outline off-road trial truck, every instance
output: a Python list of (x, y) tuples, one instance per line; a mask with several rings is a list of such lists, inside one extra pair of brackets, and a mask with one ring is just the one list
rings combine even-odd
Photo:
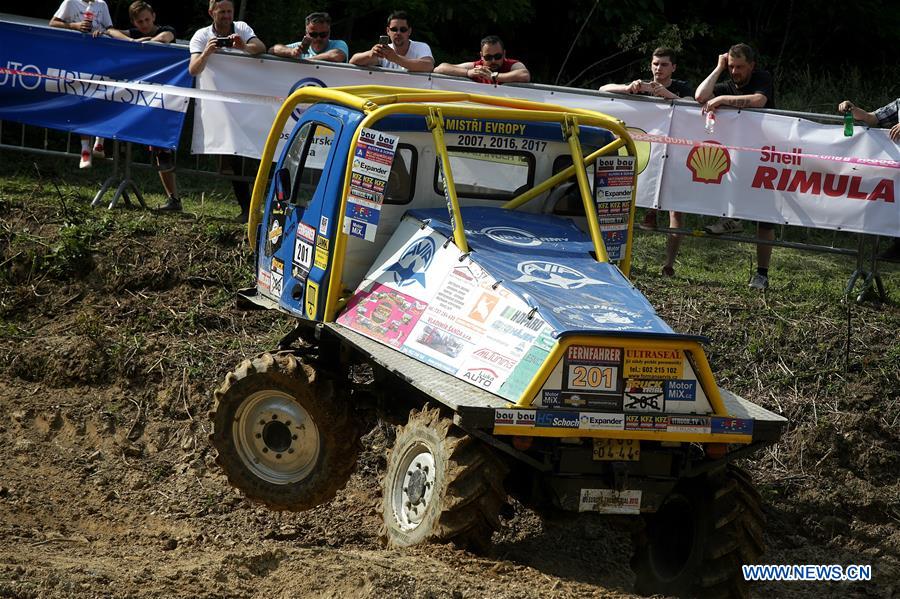
[[(377, 408), (384, 417), (400, 423), (382, 481), (384, 534), (389, 545), (401, 547), (431, 540), (482, 551), (489, 543), (510, 495), (533, 507), (630, 516), (636, 520), (633, 564), (638, 592), (711, 596), (745, 596), (740, 564), (754, 563), (763, 550), (763, 514), (750, 477), (731, 462), (778, 440), (787, 421), (718, 387), (703, 351), (703, 338), (673, 332), (629, 279), (638, 151), (622, 122), (595, 112), (486, 95), (368, 86), (326, 89), (305, 87), (288, 97), (271, 128), (254, 188), (248, 234), (255, 252), (257, 283), (241, 300), (295, 316), (298, 325), (273, 351), (242, 362), (215, 393), (212, 442), (228, 479), (251, 499), (280, 510), (306, 510), (329, 500), (348, 481), (359, 453), (362, 410)], [(270, 179), (275, 150), (283, 146)]]

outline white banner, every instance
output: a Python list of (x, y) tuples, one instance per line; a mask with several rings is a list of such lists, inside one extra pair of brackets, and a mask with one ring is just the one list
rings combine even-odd
[[(683, 144), (713, 142), (724, 147), (652, 143), (650, 162), (639, 178), (637, 205), (708, 215), (726, 215), (744, 219), (893, 236), (900, 234), (900, 214), (895, 191), (900, 170), (827, 158), (853, 156), (873, 160), (900, 161), (900, 148), (888, 138), (887, 131), (857, 127), (852, 137), (843, 137), (843, 125), (824, 125), (788, 116), (725, 109), (718, 112), (714, 134), (707, 134), (699, 106), (650, 102), (563, 91), (542, 86), (530, 87), (490, 86), (462, 80), (359, 69), (343, 66), (256, 59), (214, 54), (196, 83), (200, 89), (285, 97), (303, 85), (332, 86), (376, 84), (485, 93), (600, 111), (623, 120), (628, 126), (648, 133), (678, 138)], [(225, 103), (206, 99), (197, 101), (192, 151), (205, 154), (236, 154), (259, 159), (277, 108), (273, 105)], [(295, 125), (289, 119), (283, 140)]]

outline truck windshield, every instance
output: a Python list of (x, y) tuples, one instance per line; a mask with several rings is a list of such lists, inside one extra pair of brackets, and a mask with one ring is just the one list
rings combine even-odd
[[(511, 199), (532, 185), (534, 181), (535, 159), (530, 153), (509, 151), (484, 151), (450, 147), (448, 150), (454, 183), (459, 197), (505, 200)], [(437, 193), (443, 193), (443, 176), (436, 166), (435, 189)]]

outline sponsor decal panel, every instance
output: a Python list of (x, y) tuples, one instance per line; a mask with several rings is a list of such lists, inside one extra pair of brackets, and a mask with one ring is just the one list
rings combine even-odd
[(665, 397), (667, 401), (683, 401), (692, 402), (696, 400), (697, 394), (697, 380), (669, 380), (665, 382)]
[(533, 427), (535, 424), (536, 414), (536, 410), (514, 409), (495, 409), (494, 426), (522, 426)]
[(553, 428), (576, 429), (580, 428), (580, 416), (578, 412), (568, 412), (551, 410), (543, 411), (537, 411), (535, 426), (543, 428)]
[(351, 236), (360, 238), (370, 242), (375, 241), (385, 191), (400, 137), (364, 127), (359, 134), (353, 159), (347, 206), (343, 221), (343, 232)]
[(629, 379), (625, 385), (623, 406), (625, 411), (630, 412), (665, 412), (664, 382), (659, 379), (654, 381)]
[(595, 206), (602, 236), (610, 261), (615, 262), (622, 260), (627, 242), (635, 172), (635, 157), (606, 156), (598, 158), (595, 168), (594, 188), (595, 198)]
[(651, 348), (625, 349), (624, 370), (624, 377), (630, 379), (683, 379), (684, 363), (683, 351), (676, 349), (649, 349)]
[(318, 307), (318, 295), (319, 287), (317, 283), (307, 280), (306, 286), (305, 301), (304, 299), (306, 315), (310, 319), (315, 319)]
[(625, 430), (638, 431), (667, 431), (668, 423), (668, 417), (656, 415), (641, 415), (627, 414), (625, 417)]
[(668, 416), (668, 432), (675, 433), (710, 434), (711, 430), (709, 417), (691, 416)]
[(260, 289), (264, 291), (271, 291), (271, 272), (268, 270), (259, 269), (257, 284)]
[(580, 414), (580, 428), (590, 430), (624, 430), (625, 422), (625, 414), (619, 414), (584, 412)]
[(579, 508), (579, 512), (595, 512), (609, 514), (640, 514), (642, 490), (629, 490), (617, 491), (613, 489), (581, 489)]
[(571, 391), (621, 393), (621, 372), (623, 349), (615, 347), (601, 347), (573, 345), (566, 349), (563, 362), (564, 374), (563, 384), (565, 389)]
[(338, 323), (348, 327), (364, 335), (394, 347), (401, 347), (426, 309), (426, 304), (382, 284), (375, 282), (353, 296), (345, 310), (338, 319)]
[(726, 417), (713, 417), (711, 420), (711, 432), (714, 434), (729, 434), (752, 435), (754, 423), (752, 419), (742, 419)]
[(272, 258), (271, 285), (271, 292), (275, 295), (280, 296), (283, 290), (284, 274), (284, 262), (277, 258)]
[(590, 393), (577, 393), (561, 391), (558, 398), (560, 405), (570, 407), (582, 407), (603, 410), (614, 410), (618, 411), (622, 410), (623, 403), (621, 395), (614, 395)]
[(311, 269), (313, 260), (313, 244), (298, 235), (295, 239), (295, 249), (293, 257), (293, 265), (298, 269), (304, 273), (304, 277), (308, 274)]

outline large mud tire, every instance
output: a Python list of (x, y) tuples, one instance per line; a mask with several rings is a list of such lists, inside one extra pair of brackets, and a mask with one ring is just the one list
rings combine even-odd
[(644, 517), (645, 526), (635, 533), (632, 567), (636, 575), (636, 592), (645, 595), (663, 594), (682, 597), (745, 598), (749, 596), (747, 584), (743, 578), (741, 565), (757, 563), (764, 550), (765, 518), (761, 508), (761, 500), (748, 474), (739, 468), (729, 464), (726, 470), (716, 475), (682, 481), (666, 499), (658, 512)]
[(328, 501), (344, 486), (355, 468), (360, 447), (359, 436), (347, 400), (335, 394), (332, 382), (318, 375), (314, 368), (288, 353), (266, 354), (246, 360), (234, 371), (228, 374), (223, 384), (215, 393), (215, 411), (211, 414), (213, 429), (210, 439), (218, 454), (216, 461), (222, 468), (231, 484), (245, 493), (248, 498), (278, 510), (303, 511)]
[(504, 463), (485, 445), (454, 426), (450, 420), (441, 416), (438, 409), (411, 412), (407, 425), (400, 429), (388, 459), (383, 481), (383, 534), (389, 546), (404, 547), (426, 542), (454, 542), (458, 547), (484, 553), (490, 546), (492, 533), (500, 527), (499, 515), (508, 498), (502, 482), (508, 470)]

